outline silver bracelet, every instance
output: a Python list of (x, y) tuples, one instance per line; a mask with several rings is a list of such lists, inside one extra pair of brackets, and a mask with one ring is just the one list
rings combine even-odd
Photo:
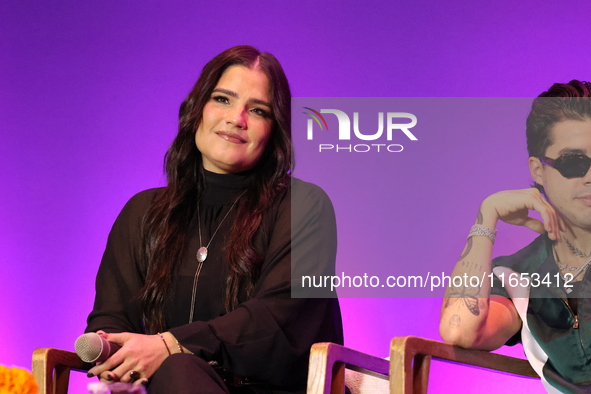
[(484, 236), (488, 238), (492, 243), (493, 244), (495, 243), (495, 239), (497, 234), (497, 230), (494, 228), (487, 227), (480, 224), (474, 224), (471, 229), (467, 239), (471, 238), (473, 236)]

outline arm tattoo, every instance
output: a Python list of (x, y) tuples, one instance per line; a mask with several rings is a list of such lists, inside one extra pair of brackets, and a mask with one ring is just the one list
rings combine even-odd
[[(462, 283), (461, 287), (454, 286), (452, 281), (444, 306), (445, 309), (460, 300), (473, 315), (478, 316), (480, 315), (481, 306), (479, 304), (478, 296), (480, 292), (480, 287), (467, 286), (467, 283)], [(462, 265), (466, 267), (475, 268), (473, 263), (466, 261)], [(476, 266), (480, 266), (477, 263)], [(472, 272), (472, 269), (468, 270)]]
[(459, 315), (456, 314), (452, 316), (449, 321), (449, 326), (453, 328), (455, 328), (459, 326), (461, 322), (461, 319)]
[(462, 260), (463, 259), (470, 253), (472, 246), (472, 237), (470, 237), (467, 242), (465, 249), (461, 256), (459, 257), (458, 261)]
[(444, 309), (452, 305), (459, 299), (474, 316), (480, 316), (480, 307), (477, 296), (480, 289), (478, 288), (467, 287), (459, 288), (452, 287), (449, 295), (445, 302)]
[[(472, 247), (472, 239), (471, 236), (468, 240), (465, 248), (458, 260), (459, 261), (466, 257), (470, 252)], [(483, 217), (481, 211), (479, 210), (477, 217), (477, 224), (482, 224), (483, 220)]]
[[(480, 312), (484, 305), (481, 306), (477, 297), (480, 291), (480, 287), (469, 287), (464, 285), (463, 287), (456, 287), (451, 284), (449, 295), (448, 295), (443, 308), (447, 308), (453, 304), (459, 299), (461, 299), (468, 310), (475, 316), (479, 316)], [(469, 238), (465, 248), (458, 260), (458, 263), (465, 258), (470, 252), (472, 248), (472, 238)], [(453, 315), (450, 320), (449, 325), (456, 328), (460, 323), (460, 317), (457, 315)], [(477, 217), (477, 224), (483, 224), (483, 215), (479, 209)], [(473, 265), (468, 261), (464, 261), (461, 266), (470, 267)]]

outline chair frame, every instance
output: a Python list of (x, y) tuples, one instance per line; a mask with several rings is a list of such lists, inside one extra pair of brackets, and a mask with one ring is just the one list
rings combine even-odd
[(66, 394), (68, 390), (69, 376), (71, 370), (85, 372), (92, 368), (92, 364), (83, 362), (76, 353), (59, 349), (51, 348), (38, 348), (33, 352), (32, 361), (32, 372), (39, 386), (39, 394)]
[(390, 349), (390, 361), (371, 356), (333, 343), (320, 343), (312, 346), (308, 379), (308, 394), (344, 394), (345, 378), (345, 367), (389, 380), (390, 394), (406, 394), (427, 393), (431, 359), (435, 359), (473, 366), (530, 378), (539, 378), (527, 360), (478, 350), (465, 349), (442, 342), (410, 336), (392, 338)]
[(307, 394), (343, 394), (345, 391), (345, 370), (346, 368), (387, 380), (389, 372), (389, 361), (385, 359), (373, 356), (333, 343), (315, 343), (311, 349), (307, 387)]
[[(307, 388), (307, 394), (343, 394), (345, 389), (345, 368), (388, 380), (391, 394), (411, 394), (427, 392), (430, 364), (432, 358), (459, 364), (464, 364), (530, 378), (539, 378), (527, 360), (477, 350), (465, 349), (438, 341), (410, 336), (392, 338), (390, 349), (390, 361), (332, 343), (318, 343), (313, 345), (311, 350)], [(70, 370), (85, 372), (91, 368), (92, 364), (83, 362), (75, 353), (53, 348), (39, 348), (34, 351), (32, 362), (33, 374), (39, 385), (39, 394), (66, 394), (68, 389)]]

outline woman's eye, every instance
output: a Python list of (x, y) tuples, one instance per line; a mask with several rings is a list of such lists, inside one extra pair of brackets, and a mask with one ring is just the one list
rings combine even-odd
[(265, 110), (260, 108), (253, 108), (251, 111), (260, 116), (265, 117), (269, 117), (269, 113)]
[(229, 103), (229, 99), (227, 97), (223, 96), (214, 96), (213, 95), (212, 100), (220, 103), (227, 104)]

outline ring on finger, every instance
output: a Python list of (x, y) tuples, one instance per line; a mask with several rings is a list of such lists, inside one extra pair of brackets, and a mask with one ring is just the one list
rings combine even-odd
[(119, 376), (115, 375), (115, 372), (107, 372), (107, 380), (110, 382), (118, 382), (119, 380)]
[(138, 380), (140, 377), (140, 373), (134, 370), (132, 370), (129, 372), (129, 376), (132, 382), (133, 381)]

